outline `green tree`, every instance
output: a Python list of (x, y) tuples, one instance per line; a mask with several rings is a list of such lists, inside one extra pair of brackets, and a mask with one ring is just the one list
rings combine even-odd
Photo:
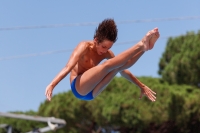
[(196, 34), (193, 32), (189, 32), (185, 35), (183, 35), (173, 38), (169, 38), (167, 44), (166, 49), (161, 58), (159, 64), (159, 73), (165, 81), (167, 81), (172, 84), (174, 83), (179, 84), (184, 84), (193, 85), (197, 86), (200, 82), (199, 80), (200, 78), (200, 31)]
[[(63, 128), (57, 130), (56, 133), (102, 133), (101, 129), (109, 133), (114, 130), (118, 131), (121, 133), (158, 133), (162, 132), (169, 133), (173, 132), (186, 133), (200, 133), (200, 107), (199, 109), (200, 104), (199, 100), (200, 90), (194, 86), (184, 85), (172, 85), (158, 78), (144, 77), (138, 78), (145, 84), (157, 93), (157, 98), (156, 102), (151, 102), (145, 97), (139, 100), (140, 91), (138, 87), (121, 77), (116, 77), (98, 97), (91, 101), (82, 101), (74, 97), (71, 91), (54, 95), (51, 102), (45, 100), (40, 106), (37, 112), (28, 113), (28, 115), (35, 115), (65, 119), (68, 124)], [(16, 119), (0, 118), (0, 124), (6, 123), (11, 125), (19, 131), (24, 132), (30, 131), (34, 127), (42, 127), (46, 126), (46, 123), (28, 121)], [(55, 131), (51, 131), (48, 133), (54, 133)]]

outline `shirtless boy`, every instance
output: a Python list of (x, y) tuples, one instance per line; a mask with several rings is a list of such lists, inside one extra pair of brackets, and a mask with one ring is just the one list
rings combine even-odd
[[(127, 69), (133, 65), (141, 56), (144, 52), (153, 48), (155, 43), (159, 37), (159, 33), (158, 28), (153, 28), (155, 29), (149, 31), (139, 42), (120, 54), (116, 56), (113, 53), (110, 49), (117, 40), (117, 31), (118, 33), (117, 27), (113, 19), (104, 19), (99, 25), (94, 35), (94, 39), (90, 41), (86, 41), (80, 42), (74, 50), (67, 64), (58, 74), (46, 88), (45, 95), (50, 102), (52, 96), (52, 92), (56, 85), (64, 78), (70, 73), (70, 77), (71, 89), (73, 93), (78, 99), (85, 100), (93, 100), (97, 95), (101, 93), (113, 78), (118, 72), (125, 78), (131, 82), (135, 84), (141, 89), (141, 93), (140, 98), (144, 95), (151, 101), (155, 101), (156, 99), (155, 95), (156, 93), (142, 83)], [(101, 64), (99, 64), (103, 59), (108, 59)]]

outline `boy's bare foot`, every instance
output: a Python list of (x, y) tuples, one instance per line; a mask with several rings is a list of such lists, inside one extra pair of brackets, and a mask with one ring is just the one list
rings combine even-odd
[(149, 31), (141, 41), (142, 42), (144, 47), (144, 51), (145, 51), (149, 50), (153, 48), (155, 43), (159, 37), (160, 36), (158, 30), (158, 28), (154, 28), (153, 30)]
[(151, 50), (154, 46), (155, 43), (160, 36), (158, 29), (159, 28), (154, 28), (155, 34), (154, 33), (151, 39), (150, 38), (149, 46), (149, 50)]

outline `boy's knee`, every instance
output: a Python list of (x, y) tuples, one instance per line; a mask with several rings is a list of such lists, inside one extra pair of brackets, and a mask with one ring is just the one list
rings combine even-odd
[(105, 69), (109, 70), (111, 67), (111, 61), (109, 60), (107, 60), (103, 63), (101, 64), (103, 65)]

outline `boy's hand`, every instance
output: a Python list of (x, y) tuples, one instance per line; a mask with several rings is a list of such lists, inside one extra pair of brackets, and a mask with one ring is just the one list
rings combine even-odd
[(53, 88), (51, 85), (48, 85), (46, 88), (45, 94), (47, 98), (48, 101), (52, 101), (51, 100)]
[(150, 89), (150, 88), (145, 85), (144, 84), (141, 88), (140, 86), (141, 91), (140, 100), (143, 96), (147, 96), (148, 99), (154, 102), (156, 99), (155, 94), (156, 96), (156, 93)]

